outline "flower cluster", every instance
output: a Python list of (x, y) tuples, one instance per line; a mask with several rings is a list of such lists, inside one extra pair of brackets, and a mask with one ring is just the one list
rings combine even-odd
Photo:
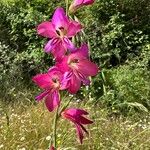
[[(49, 39), (44, 48), (46, 53), (51, 53), (55, 60), (55, 65), (52, 67), (45, 73), (34, 76), (32, 80), (43, 90), (36, 98), (37, 101), (40, 101), (44, 99), (47, 109), (51, 112), (61, 107), (61, 102), (66, 103), (61, 100), (60, 91), (64, 90), (71, 94), (76, 94), (80, 89), (81, 85), (89, 85), (90, 83), (89, 76), (95, 76), (98, 72), (98, 66), (89, 60), (89, 51), (88, 46), (85, 42), (81, 44), (80, 48), (77, 48), (73, 42), (72, 38), (79, 35), (76, 34), (82, 31), (82, 27), (81, 23), (73, 20), (66, 14), (63, 8), (59, 7), (55, 10), (51, 21), (46, 21), (37, 26), (37, 33), (42, 36)], [(81, 144), (83, 140), (84, 132), (88, 133), (84, 126), (93, 122), (83, 116), (89, 114), (85, 110), (74, 108), (67, 108), (68, 104), (60, 112), (61, 115), (57, 114), (57, 116), (61, 116), (66, 119), (70, 121), (75, 125), (78, 136)], [(74, 0), (69, 8), (70, 12), (74, 12), (83, 5), (87, 5), (92, 4), (95, 0)], [(55, 149), (53, 148), (57, 146), (54, 144), (50, 149)]]

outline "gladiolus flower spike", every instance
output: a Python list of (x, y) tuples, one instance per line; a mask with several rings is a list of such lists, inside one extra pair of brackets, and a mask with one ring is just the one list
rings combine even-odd
[[(68, 102), (63, 106), (59, 108), (61, 100), (60, 95), (60, 90), (68, 90), (68, 92), (72, 94), (76, 94), (79, 90), (82, 84), (85, 85), (89, 85), (90, 83), (89, 76), (95, 76), (98, 72), (98, 66), (94, 63), (90, 61), (89, 56), (89, 50), (87, 44), (83, 43), (80, 48), (76, 48), (73, 42), (72, 43), (72, 38), (78, 34), (81, 31), (82, 27), (80, 23), (71, 19), (66, 15), (64, 9), (61, 7), (57, 7), (50, 21), (45, 21), (38, 25), (37, 29), (37, 33), (43, 37), (48, 38), (48, 42), (46, 44), (44, 48), (45, 52), (51, 53), (56, 61), (55, 66), (49, 69), (47, 73), (38, 74), (31, 79), (44, 91), (34, 98), (39, 102), (44, 99), (47, 109), (51, 112), (57, 107), (55, 114), (53, 128), (53, 137), (51, 142), (50, 140), (50, 145), (49, 150), (54, 150), (58, 149), (57, 144), (57, 140), (56, 131), (58, 119), (62, 116), (64, 118), (70, 121), (74, 124), (76, 129), (77, 135), (81, 144), (82, 144), (85, 133), (88, 134), (88, 132), (85, 127), (85, 126), (94, 122), (84, 117), (89, 114), (85, 110), (76, 108), (66, 108), (69, 104)], [(69, 8), (69, 11), (74, 13), (77, 9), (81, 7), (86, 5), (90, 5), (94, 3), (94, 0), (74, 0)], [(66, 4), (66, 12), (68, 12), (67, 7), (68, 9), (68, 4)]]

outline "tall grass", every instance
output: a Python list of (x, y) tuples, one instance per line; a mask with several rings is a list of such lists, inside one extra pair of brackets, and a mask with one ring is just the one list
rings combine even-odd
[[(113, 115), (108, 113), (107, 109), (102, 109), (86, 105), (86, 109), (90, 112), (90, 118), (94, 119), (94, 123), (88, 127), (89, 133), (89, 137), (86, 137), (82, 146), (77, 142), (75, 132), (74, 126), (68, 122), (62, 119), (60, 120), (58, 129), (57, 134), (58, 138), (57, 142), (61, 150), (133, 150), (150, 150), (150, 118), (149, 114), (139, 117), (138, 113), (133, 116), (127, 117)], [(48, 112), (45, 108), (44, 104), (40, 103), (37, 105), (29, 104), (31, 105), (25, 105), (16, 103), (13, 105), (9, 105), (1, 104), (0, 127), (0, 150), (44, 150), (48, 149), (49, 142), (52, 129), (52, 120), (53, 114)], [(72, 103), (72, 105), (78, 105), (73, 103)]]

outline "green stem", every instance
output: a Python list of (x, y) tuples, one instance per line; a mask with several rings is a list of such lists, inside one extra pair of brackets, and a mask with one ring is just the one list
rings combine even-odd
[(105, 76), (102, 70), (101, 72), (101, 77), (103, 81), (103, 89), (104, 95), (105, 95), (107, 91), (106, 90), (106, 85), (105, 87), (106, 81)]
[(56, 140), (57, 142), (57, 137), (56, 133), (57, 125), (58, 115), (58, 111), (59, 107), (58, 107), (55, 114), (53, 126), (53, 144), (56, 149), (57, 144)]
[(66, 15), (68, 15), (68, 10), (69, 4), (68, 0), (65, 0), (66, 6)]
[(50, 135), (50, 141), (48, 149), (52, 146), (52, 137), (51, 139), (52, 135)]
[(56, 149), (57, 145), (57, 136), (56, 132), (57, 128), (57, 122), (60, 116), (62, 111), (65, 109), (66, 109), (66, 108), (69, 104), (71, 101), (73, 97), (71, 97), (67, 103), (65, 103), (67, 104), (63, 106), (59, 112), (59, 107), (57, 108), (55, 113), (53, 125), (53, 139), (51, 139), (49, 147), (52, 145), (53, 142), (53, 145)]
[(74, 97), (71, 97), (68, 101), (61, 109), (58, 114), (58, 117), (60, 117), (62, 111), (64, 111), (68, 106)]

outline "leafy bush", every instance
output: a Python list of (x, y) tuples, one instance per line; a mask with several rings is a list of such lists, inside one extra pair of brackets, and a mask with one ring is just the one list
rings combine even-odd
[[(92, 59), (102, 68), (102, 72), (92, 81), (92, 88), (88, 89), (83, 89), (78, 95), (80, 99), (83, 95), (87, 95), (88, 98), (92, 98), (101, 102), (112, 108), (119, 110), (127, 110), (131, 106), (138, 108), (149, 108), (149, 90), (148, 92), (149, 84), (149, 79), (148, 77), (150, 65), (150, 50), (149, 46), (150, 40), (149, 34), (150, 28), (150, 1), (148, 0), (103, 0), (97, 0), (95, 4), (92, 6), (82, 8), (77, 14), (78, 19), (84, 23), (87, 28), (85, 30), (86, 35), (91, 44)], [(34, 74), (45, 71), (48, 67), (52, 65), (53, 61), (50, 55), (43, 53), (43, 45), (47, 40), (38, 36), (37, 37), (36, 28), (37, 25), (44, 20), (50, 20), (53, 10), (59, 5), (63, 6), (64, 1), (48, 0), (25, 0), (27, 1), (19, 0), (4, 0), (0, 2), (0, 46), (1, 64), (0, 69), (2, 86), (0, 87), (1, 91), (1, 99), (13, 99), (12, 95), (20, 91), (20, 93), (27, 93), (21, 89), (28, 89), (32, 88), (31, 78)]]
[(146, 0), (143, 1), (139, 0), (133, 1), (135, 0), (97, 0), (94, 6), (88, 8), (90, 9), (85, 9), (86, 13), (85, 12), (81, 13), (84, 19), (82, 20), (86, 23), (87, 29), (87, 35), (90, 41), (92, 49), (92, 55), (95, 60), (102, 66), (108, 68), (119, 65), (123, 63), (128, 59), (132, 57), (133, 58), (140, 55), (142, 47), (145, 43), (149, 43), (150, 39), (149, 35), (150, 27), (150, 16), (148, 15), (150, 12), (150, 1)]
[(102, 80), (102, 74), (98, 74), (100, 75), (94, 79), (94, 83), (92, 84), (96, 85), (90, 89), (90, 90), (92, 94), (92, 98), (98, 102), (99, 102), (106, 105), (114, 111), (125, 113), (133, 109), (147, 112), (150, 108), (150, 75), (149, 77), (150, 71), (150, 45), (146, 44), (143, 48), (141, 52), (141, 57), (137, 57), (133, 60), (131, 61), (127, 61), (126, 64), (116, 68), (114, 68), (110, 70), (107, 69), (103, 70), (103, 71), (105, 75), (105, 80)]
[[(31, 77), (37, 73), (46, 70), (52, 63), (52, 59), (47, 54), (43, 53), (43, 43), (46, 41), (37, 36), (36, 29), (37, 24), (38, 24), (44, 20), (48, 20), (52, 12), (55, 7), (59, 2), (57, 4), (53, 3), (56, 1), (41, 0), (25, 1), (14, 0), (12, 1), (1, 1), (0, 4), (0, 56), (1, 67), (0, 65), (1, 81), (2, 83), (0, 87), (1, 91), (0, 98), (6, 100), (10, 101), (12, 99), (19, 99), (13, 95), (19, 95), (18, 90), (21, 93), (26, 93), (32, 86), (31, 81)], [(25, 94), (24, 97), (28, 97), (29, 96)]]

